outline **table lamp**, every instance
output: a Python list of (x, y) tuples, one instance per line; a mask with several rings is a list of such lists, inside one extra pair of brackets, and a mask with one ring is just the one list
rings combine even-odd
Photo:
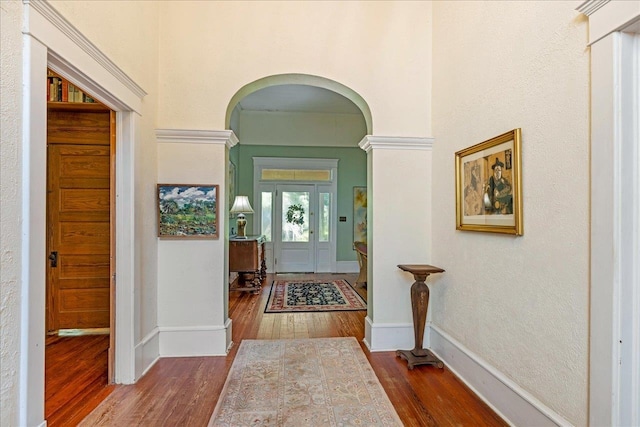
[(230, 211), (231, 214), (238, 214), (237, 219), (237, 234), (236, 238), (245, 239), (247, 238), (245, 232), (246, 223), (245, 214), (250, 213), (254, 213), (249, 201), (248, 196), (236, 196), (232, 207)]

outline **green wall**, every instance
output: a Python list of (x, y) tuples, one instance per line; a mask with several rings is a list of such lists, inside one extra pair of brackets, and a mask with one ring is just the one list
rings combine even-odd
[[(231, 149), (230, 157), (236, 165), (238, 177), (237, 194), (248, 194), (253, 203), (253, 157), (311, 158), (338, 159), (338, 198), (337, 211), (338, 217), (346, 216), (347, 222), (337, 222), (337, 261), (356, 261), (356, 255), (352, 248), (353, 236), (353, 186), (366, 186), (366, 175), (367, 167), (366, 154), (361, 148), (280, 146), (252, 145), (243, 145), (239, 144)], [(252, 221), (248, 221), (247, 228), (247, 234), (253, 234)], [(236, 227), (233, 220), (231, 226)]]

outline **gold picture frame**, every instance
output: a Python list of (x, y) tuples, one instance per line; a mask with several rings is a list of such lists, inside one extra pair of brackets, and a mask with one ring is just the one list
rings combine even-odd
[(455, 153), (456, 195), (456, 230), (462, 230), (510, 234), (519, 236), (523, 234), (521, 151), (521, 129), (518, 128)]

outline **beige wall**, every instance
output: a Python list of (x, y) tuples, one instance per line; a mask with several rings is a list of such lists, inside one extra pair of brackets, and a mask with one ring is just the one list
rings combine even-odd
[[(575, 10), (575, 2), (472, 2), (434, 2), (434, 97), (433, 254), (435, 264), (447, 270), (439, 279), (432, 295), (433, 322), (535, 397), (576, 425), (587, 425), (589, 221), (589, 55), (586, 49), (587, 23)], [(454, 152), (518, 127), (522, 128), (524, 237), (455, 231), (454, 174)]]
[(430, 30), (431, 2), (294, 2), (286, 1), (252, 2), (182, 2), (163, 2), (161, 21), (160, 105), (158, 123), (162, 128), (223, 129), (227, 105), (235, 93), (246, 84), (267, 76), (286, 73), (312, 74), (336, 81), (352, 89), (366, 100), (372, 111), (374, 134), (396, 136), (426, 136), (430, 134), (431, 48)]
[[(376, 199), (397, 207), (404, 199), (393, 193), (396, 183), (410, 183), (405, 189), (412, 194), (423, 194), (418, 206), (429, 207), (428, 191), (424, 192), (412, 169), (433, 157), (433, 223), (412, 209), (409, 218), (415, 227), (397, 230), (387, 224), (403, 224), (405, 211), (398, 209), (371, 217), (381, 247), (392, 248), (401, 241), (400, 262), (387, 257), (388, 270), (377, 264), (377, 281), (386, 283), (376, 312), (382, 322), (410, 321), (408, 296), (395, 293), (396, 311), (381, 310), (386, 293), (412, 283), (394, 265), (418, 260), (404, 258), (433, 255), (432, 263), (447, 270), (437, 277), (430, 306), (434, 323), (555, 411), (577, 425), (585, 425), (587, 409), (588, 206), (588, 57), (586, 45), (586, 23), (577, 18), (574, 2), (434, 2), (433, 130), (431, 126), (431, 2), (57, 2), (53, 5), (149, 94), (145, 98), (134, 152), (136, 205), (135, 212), (135, 342), (142, 340), (158, 323), (158, 246), (155, 231), (155, 185), (159, 168), (165, 177), (176, 176), (171, 164), (158, 158), (154, 128), (223, 129), (228, 102), (238, 89), (256, 79), (279, 73), (306, 73), (334, 80), (358, 92), (371, 107), (374, 135), (435, 137), (434, 151), (411, 158), (411, 152), (383, 151), (368, 160), (378, 171), (369, 184), (381, 193)], [(1, 426), (17, 424), (20, 313), (21, 134), (20, 96), (21, 78), (21, 1), (2, 1), (1, 166), (2, 210), (0, 332)], [(525, 236), (515, 237), (455, 231), (453, 152), (519, 126), (523, 129), (523, 180)], [(381, 172), (391, 164), (400, 164), (389, 182)], [(225, 166), (225, 156), (220, 149), (211, 167)], [(216, 255), (224, 252), (222, 239), (211, 244)], [(168, 312), (165, 319), (173, 324), (185, 319)], [(222, 322), (222, 307), (216, 307), (213, 322)], [(211, 284), (222, 297), (223, 282)], [(425, 236), (412, 246), (405, 244), (416, 236)], [(423, 169), (417, 176), (429, 181)]]
[(0, 206), (0, 403), (0, 426), (18, 425), (18, 383), (20, 343), (20, 303), (21, 275), (20, 268), (22, 247), (20, 237), (21, 219), (20, 142), (22, 133), (20, 124), (21, 100), (21, 23), (21, 2), (3, 2), (0, 8), (0, 59), (1, 63), (0, 96), (0, 186), (1, 201)]

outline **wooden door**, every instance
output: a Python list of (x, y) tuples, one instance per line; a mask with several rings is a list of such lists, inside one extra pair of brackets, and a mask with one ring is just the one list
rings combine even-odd
[(112, 206), (113, 114), (108, 110), (95, 108), (84, 112), (79, 105), (77, 111), (71, 109), (50, 109), (48, 118), (47, 225), (48, 232), (47, 291), (47, 330), (105, 328), (110, 327), (110, 299), (112, 235)]

